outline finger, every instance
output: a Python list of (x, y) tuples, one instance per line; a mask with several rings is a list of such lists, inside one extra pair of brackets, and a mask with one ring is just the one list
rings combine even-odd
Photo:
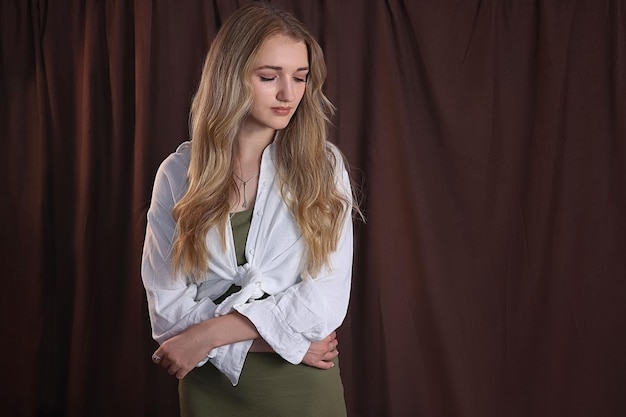
[(162, 360), (162, 358), (161, 354), (157, 351), (155, 351), (152, 356), (151, 359), (155, 364), (159, 364)]
[(166, 356), (161, 356), (161, 357), (160, 361), (154, 363), (166, 369), (168, 369), (172, 364), (171, 360)]
[(334, 351), (327, 352), (324, 356), (324, 361), (331, 361), (336, 358), (339, 354), (338, 350), (332, 350)]
[(308, 366), (320, 369), (329, 369), (333, 367), (332, 359), (329, 358), (329, 360), (324, 360), (324, 356), (320, 355), (319, 359), (306, 358), (302, 363)]
[(328, 343), (336, 339), (336, 332), (333, 331), (333, 332), (326, 337), (322, 340), (321, 341), (323, 342), (327, 342)]
[(160, 366), (166, 369), (169, 368), (172, 363), (171, 362), (167, 356), (161, 356), (164, 354), (158, 355), (160, 354), (156, 354), (157, 357), (155, 359), (154, 354), (152, 360), (155, 364)]
[(331, 361), (327, 361), (321, 360), (320, 361), (316, 361), (308, 364), (309, 366), (320, 369), (325, 370), (332, 368), (335, 364)]

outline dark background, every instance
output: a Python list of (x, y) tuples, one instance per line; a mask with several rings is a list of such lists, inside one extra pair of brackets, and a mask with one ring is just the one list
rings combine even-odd
[[(429, 0), (275, 0), (303, 20), (324, 47), (329, 69), (327, 93), (339, 109), (332, 138), (346, 154), (363, 191), (367, 223), (357, 225), (355, 272), (350, 313), (340, 332), (341, 364), (350, 416), (504, 417), (583, 416), (626, 416), (626, 6), (623, 1), (595, 0)], [(177, 416), (176, 381), (149, 362), (153, 349), (139, 265), (151, 185), (158, 165), (187, 135), (188, 111), (208, 45), (222, 21), (245, 1), (192, 0), (106, 1), (1, 0), (0, 5), (0, 137), (3, 150), (0, 164), (1, 216), (1, 414), (9, 416)]]

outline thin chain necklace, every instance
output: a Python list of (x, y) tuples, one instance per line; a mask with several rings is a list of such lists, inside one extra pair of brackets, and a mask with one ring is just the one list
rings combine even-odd
[(246, 209), (248, 205), (246, 189), (247, 183), (256, 177), (259, 173), (258, 171), (257, 173), (256, 173), (246, 180), (244, 180), (237, 175), (238, 174), (233, 173), (236, 178), (243, 183), (243, 194), (244, 195), (242, 207)]

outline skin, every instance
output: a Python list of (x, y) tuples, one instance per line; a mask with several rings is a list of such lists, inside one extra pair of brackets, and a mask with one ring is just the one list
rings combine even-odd
[[(239, 177), (246, 179), (259, 172), (262, 152), (272, 141), (276, 131), (286, 127), (297, 108), (304, 94), (309, 65), (306, 45), (301, 41), (296, 41), (284, 35), (274, 35), (265, 40), (260, 49), (251, 78), (254, 99), (250, 115), (242, 126), (238, 138), (239, 151), (238, 162)], [(234, 312), (192, 326), (166, 341), (154, 352), (153, 361), (164, 368), (178, 379), (184, 378), (212, 349), (223, 345), (253, 339), (252, 352), (274, 352), (271, 348), (260, 336), (254, 325), (244, 315)], [(330, 369), (333, 365), (332, 361), (338, 356), (336, 333), (333, 332), (321, 341), (313, 341), (303, 359), (302, 363), (320, 369)], [(239, 187), (239, 193), (231, 196), (232, 212), (244, 210), (241, 204), (243, 200), (243, 187)], [(258, 179), (254, 178), (247, 185), (247, 200), (250, 205), (254, 204)]]
[[(250, 79), (254, 98), (250, 115), (241, 128), (238, 142), (239, 146), (238, 164), (237, 168), (239, 178), (246, 180), (259, 171), (262, 152), (273, 140), (276, 130), (284, 129), (288, 124), (296, 110), (305, 92), (307, 75), (309, 66), (306, 45), (283, 35), (275, 35), (265, 40), (261, 47)], [(251, 206), (254, 202), (259, 177), (254, 177), (246, 186), (247, 194), (246, 198)], [(240, 187), (240, 195), (231, 196), (232, 211), (240, 211), (244, 209), (238, 201), (243, 202), (243, 187)]]

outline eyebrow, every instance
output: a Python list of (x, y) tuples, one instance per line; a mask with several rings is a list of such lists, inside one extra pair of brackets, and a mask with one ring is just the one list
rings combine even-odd
[[(259, 67), (256, 70), (266, 69), (270, 69), (278, 71), (282, 71), (284, 67), (268, 65), (264, 65)], [(295, 72), (297, 72), (308, 71), (309, 69), (308, 65), (307, 67), (302, 67), (298, 68)]]

